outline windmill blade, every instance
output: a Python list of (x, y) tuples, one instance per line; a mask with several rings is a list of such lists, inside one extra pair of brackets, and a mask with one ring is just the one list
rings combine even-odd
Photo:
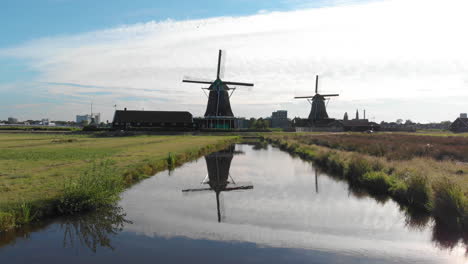
[(216, 78), (219, 79), (220, 79), (220, 72), (221, 64), (222, 50), (219, 50), (218, 57), (217, 69), (217, 73)]
[(245, 86), (254, 86), (254, 84), (253, 83), (249, 83), (233, 82), (227, 82), (223, 81), (224, 84), (228, 85), (232, 85)]
[(209, 188), (192, 188), (190, 189), (183, 189), (182, 192), (186, 193), (193, 192), (197, 192), (210, 191), (213, 189)]
[(190, 76), (188, 76), (187, 75), (183, 77), (183, 82), (196, 83), (209, 84), (211, 84), (215, 81), (206, 78), (202, 78)]
[(189, 80), (185, 80), (184, 78), (183, 82), (190, 83), (206, 84), (212, 84), (212, 82), (207, 81), (203, 81)]
[(316, 79), (315, 92), (317, 95), (318, 91), (318, 75), (316, 75)]
[(247, 186), (251, 186), (253, 185), (252, 182), (246, 181), (241, 182), (243, 181), (239, 182), (237, 182), (234, 184), (235, 183), (231, 183), (226, 187), (236, 187)]
[(219, 50), (218, 65), (218, 77), (219, 79), (223, 79), (224, 77), (225, 67), (227, 56), (227, 52), (224, 50)]
[(225, 221), (226, 217), (226, 212), (224, 204), (224, 195), (221, 193), (220, 192), (217, 198), (218, 206), (218, 222), (222, 222)]
[(298, 97), (293, 97), (296, 99), (302, 99), (311, 98), (315, 96), (300, 96)]
[(335, 96), (339, 96), (339, 94), (325, 94), (321, 96), (326, 97), (330, 97)]
[(227, 187), (222, 190), (223, 191), (229, 191), (240, 190), (244, 190), (253, 189), (253, 185), (241, 185), (243, 186), (231, 187)]

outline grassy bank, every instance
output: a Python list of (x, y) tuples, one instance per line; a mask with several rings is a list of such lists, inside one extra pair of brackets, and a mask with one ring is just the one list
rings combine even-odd
[(71, 214), (88, 210), (92, 210), (104, 205), (117, 201), (120, 193), (123, 189), (138, 181), (164, 169), (171, 168), (232, 143), (237, 137), (217, 136), (148, 136), (100, 138), (81, 135), (49, 135), (27, 134), (0, 134), (0, 221), (0, 231), (36, 220), (58, 215)]
[[(364, 188), (371, 193), (388, 195), (401, 204), (410, 208), (430, 213), (435, 219), (437, 223), (457, 229), (460, 234), (468, 232), (468, 163), (462, 162), (466, 157), (457, 154), (467, 152), (466, 138), (435, 139), (436, 141), (427, 142), (432, 138), (413, 136), (409, 138), (405, 135), (394, 135), (389, 139), (388, 134), (376, 135), (342, 134), (338, 135), (334, 134), (327, 135), (321, 134), (276, 134), (263, 136), (269, 141), (282, 149), (314, 162), (331, 173), (348, 181), (352, 184)], [(446, 157), (440, 159), (430, 153), (422, 153), (413, 150), (420, 144), (422, 149), (429, 144), (445, 149)], [(453, 144), (454, 148), (444, 147), (444, 143)], [(403, 153), (404, 157), (398, 157), (397, 153)], [(382, 149), (379, 151), (372, 151), (375, 149)]]

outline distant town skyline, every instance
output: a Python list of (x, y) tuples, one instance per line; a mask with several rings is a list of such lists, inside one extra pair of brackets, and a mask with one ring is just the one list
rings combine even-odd
[(310, 106), (305, 100), (293, 100), (294, 96), (313, 94), (316, 74), (321, 76), (319, 86), (322, 93), (340, 93), (339, 97), (330, 99), (327, 110), (331, 117), (341, 119), (346, 111), (350, 116), (357, 110), (366, 109), (367, 117), (376, 121), (394, 121), (400, 118), (420, 122), (454, 120), (459, 114), (468, 112), (466, 101), (468, 97), (468, 36), (464, 33), (468, 18), (463, 11), (468, 10), (468, 2), (460, 0), (439, 0), (309, 1), (292, 0), (258, 1), (236, 0), (200, 2), (177, 0), (170, 3), (155, 1), (88, 1), (58, 0), (36, 1), (7, 1), (0, 14), (1, 29), (0, 54), (0, 121), (14, 116), (20, 120), (48, 118), (52, 120), (74, 120), (76, 115), (90, 114), (90, 102), (103, 121), (112, 119), (114, 109), (131, 109), (189, 111), (195, 116), (203, 115), (208, 99), (197, 85), (185, 85), (181, 82), (184, 76), (191, 76), (215, 79), (217, 51), (222, 48), (227, 54), (224, 79), (255, 83), (253, 88), (238, 88), (231, 99), (232, 109), (236, 117), (265, 117), (277, 110), (287, 110), (289, 118), (309, 116)]

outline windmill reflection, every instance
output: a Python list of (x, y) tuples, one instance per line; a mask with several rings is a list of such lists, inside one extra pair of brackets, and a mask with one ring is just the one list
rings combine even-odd
[(221, 207), (222, 207), (222, 202), (220, 202), (220, 196), (221, 192), (224, 192), (238, 190), (244, 190), (253, 189), (253, 185), (250, 183), (243, 183), (235, 182), (229, 172), (233, 156), (239, 154), (243, 154), (243, 151), (235, 151), (235, 145), (233, 145), (221, 151), (215, 152), (205, 156), (208, 172), (207, 176), (205, 178), (201, 183), (203, 185), (207, 185), (210, 187), (205, 187), (186, 189), (182, 190), (182, 192), (187, 193), (210, 191), (214, 191), (216, 196), (218, 223), (223, 219)]
[(319, 193), (318, 182), (318, 170), (315, 166), (315, 185), (317, 195)]

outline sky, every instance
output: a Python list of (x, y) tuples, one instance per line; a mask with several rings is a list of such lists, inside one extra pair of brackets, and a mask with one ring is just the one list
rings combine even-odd
[(143, 0), (138, 1), (108, 0), (2, 0), (0, 15), (0, 121), (13, 116), (22, 120), (48, 118), (55, 120), (74, 120), (76, 115), (89, 113), (92, 102), (94, 111), (102, 114), (102, 119), (111, 121), (115, 109), (130, 109), (190, 111), (194, 116), (202, 116), (205, 110), (207, 99), (200, 86), (180, 82), (187, 76), (211, 80), (215, 78), (218, 50), (225, 50), (224, 81), (254, 82), (254, 88), (238, 87), (231, 98), (234, 115), (246, 117), (268, 117), (274, 110), (287, 109), (289, 117), (307, 117), (311, 107), (306, 100), (296, 100), (292, 97), (313, 94), (316, 74), (320, 75), (319, 91), (323, 93), (340, 93), (327, 103), (329, 116), (341, 119), (345, 111), (353, 117), (357, 109), (366, 111), (368, 119), (394, 121), (399, 118), (422, 122), (453, 120), (462, 112), (468, 112), (468, 36), (466, 32), (468, 3), (463, 0), (252, 0), (197, 1), (181, 0), (165, 1)]

